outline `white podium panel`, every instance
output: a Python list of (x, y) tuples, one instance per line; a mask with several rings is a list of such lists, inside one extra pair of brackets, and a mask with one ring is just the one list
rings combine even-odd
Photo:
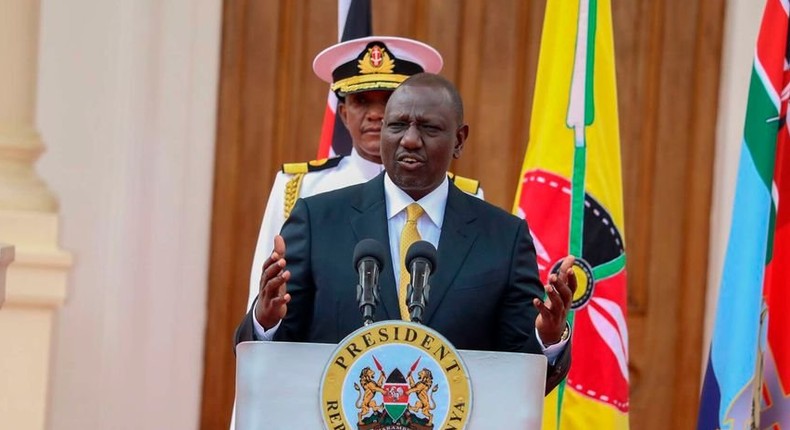
[[(337, 346), (329, 344), (292, 343), (282, 342), (244, 342), (237, 345), (236, 400), (236, 430), (320, 429), (324, 427), (322, 419), (320, 384), (327, 362)], [(525, 429), (540, 429), (544, 399), (547, 360), (543, 355), (460, 350), (460, 354), (468, 370), (472, 391), (472, 411), (467, 429), (476, 430), (500, 428)]]

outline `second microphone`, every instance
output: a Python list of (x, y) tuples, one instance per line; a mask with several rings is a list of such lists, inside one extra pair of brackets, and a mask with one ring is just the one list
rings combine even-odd
[(430, 289), (429, 278), (432, 272), (436, 270), (436, 248), (429, 242), (420, 240), (414, 243), (410, 246), (406, 254), (405, 263), (410, 275), (410, 280), (407, 291), (407, 305), (410, 315), (411, 322), (422, 323), (424, 314), (429, 298)]

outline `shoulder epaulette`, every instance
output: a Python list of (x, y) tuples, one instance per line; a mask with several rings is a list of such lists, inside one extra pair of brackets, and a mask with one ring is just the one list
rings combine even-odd
[(335, 157), (298, 163), (287, 163), (283, 164), (282, 169), (283, 173), (294, 175), (286, 184), (285, 188), (284, 209), (284, 217), (287, 219), (297, 200), (300, 194), (301, 185), (305, 174), (312, 172), (320, 171), (336, 167), (344, 156)]
[(479, 181), (472, 179), (464, 177), (448, 172), (447, 174), (450, 181), (454, 183), (458, 188), (465, 192), (469, 194), (475, 195), (479, 192), (480, 185)]
[(282, 167), (282, 172), (288, 174), (295, 174), (319, 171), (336, 167), (344, 156), (337, 156), (339, 157), (326, 158), (307, 162), (293, 163), (285, 163)]

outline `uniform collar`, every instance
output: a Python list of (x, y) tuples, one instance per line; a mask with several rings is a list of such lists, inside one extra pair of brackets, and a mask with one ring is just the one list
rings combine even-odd
[(371, 179), (376, 176), (384, 170), (383, 165), (367, 160), (361, 157), (354, 147), (353, 147), (349, 156), (352, 165), (356, 167), (362, 174), (364, 178)]

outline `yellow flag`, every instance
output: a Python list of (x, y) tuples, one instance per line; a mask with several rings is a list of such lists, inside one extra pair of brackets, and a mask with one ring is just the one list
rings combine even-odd
[(567, 380), (547, 398), (544, 414), (544, 429), (627, 429), (629, 404), (628, 389), (628, 338), (626, 322), (626, 280), (620, 149), (611, 11), (609, 0), (548, 0), (544, 21), (528, 148), (524, 161), (513, 211), (527, 220), (536, 246), (541, 279), (545, 282), (564, 256), (570, 254), (576, 257), (575, 271), (579, 282), (572, 304), (572, 364)]

